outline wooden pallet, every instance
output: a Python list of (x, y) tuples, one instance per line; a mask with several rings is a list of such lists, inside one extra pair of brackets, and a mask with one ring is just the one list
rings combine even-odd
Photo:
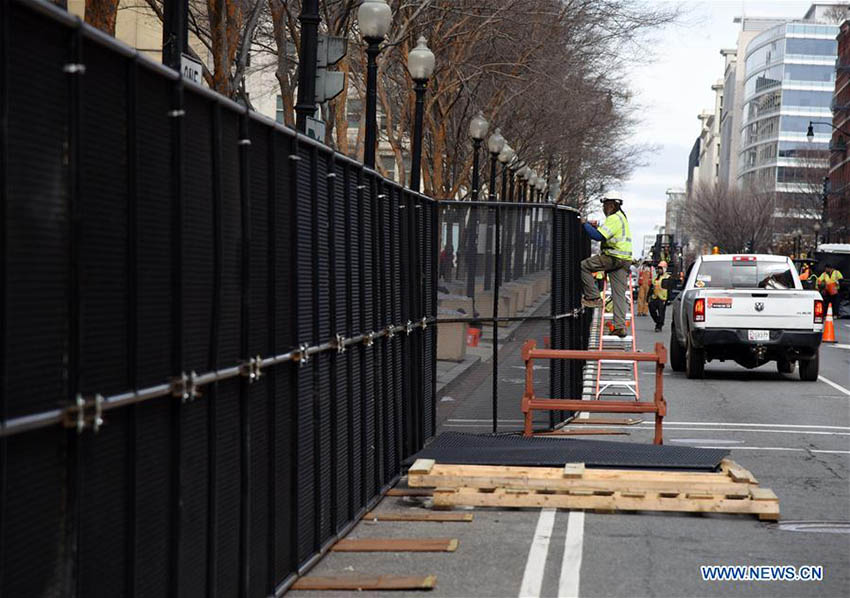
[(567, 464), (564, 468), (450, 465), (436, 464), (431, 460), (418, 460), (407, 474), (410, 487), (434, 487), (434, 508), (449, 508), (457, 506), (536, 507), (555, 507), (571, 509), (590, 509), (608, 511), (667, 511), (753, 514), (764, 520), (779, 520), (779, 499), (771, 490), (760, 487), (752, 474), (732, 461), (723, 460), (720, 473), (705, 473), (662, 471), (641, 471), (606, 469), (585, 469), (583, 464)]

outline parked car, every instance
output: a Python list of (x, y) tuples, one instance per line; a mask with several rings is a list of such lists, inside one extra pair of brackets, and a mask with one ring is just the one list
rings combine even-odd
[(685, 371), (688, 378), (703, 378), (705, 362), (732, 360), (746, 368), (758, 367), (769, 361), (776, 361), (779, 373), (792, 373), (798, 362), (800, 379), (808, 381), (818, 380), (819, 350), (823, 331), (824, 305), (819, 292), (802, 288), (797, 270), (791, 260), (784, 256), (758, 254), (754, 255), (701, 255), (688, 270), (683, 291), (673, 303), (670, 348), (671, 367), (676, 371)]

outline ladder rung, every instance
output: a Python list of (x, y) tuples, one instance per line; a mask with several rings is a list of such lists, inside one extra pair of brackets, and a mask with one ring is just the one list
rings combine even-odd
[(608, 364), (632, 364), (637, 363), (633, 360), (628, 360), (608, 359), (603, 359), (598, 361), (601, 363)]
[(599, 383), (600, 385), (609, 386), (615, 385), (624, 386), (632, 386), (636, 385), (634, 381), (612, 380), (600, 380)]
[(630, 342), (634, 339), (630, 334), (624, 337), (620, 337), (612, 335), (603, 335), (602, 338), (603, 341), (614, 342)]
[[(613, 314), (607, 313), (603, 315), (605, 319), (613, 319)], [(632, 314), (627, 312), (626, 317), (627, 320), (632, 318)]]

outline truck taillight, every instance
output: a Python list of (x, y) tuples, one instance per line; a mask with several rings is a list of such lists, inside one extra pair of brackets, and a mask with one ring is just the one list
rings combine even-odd
[(705, 322), (705, 298), (699, 298), (695, 300), (693, 311), (693, 322)]
[(818, 324), (822, 324), (824, 321), (824, 312), (823, 301), (820, 299), (814, 299), (814, 323)]

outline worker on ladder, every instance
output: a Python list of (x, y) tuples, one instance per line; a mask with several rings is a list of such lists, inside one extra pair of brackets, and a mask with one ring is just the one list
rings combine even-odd
[(591, 238), (601, 242), (601, 254), (584, 259), (581, 263), (581, 272), (583, 288), (582, 305), (586, 307), (603, 307), (603, 300), (599, 296), (593, 273), (601, 270), (606, 273), (610, 282), (613, 301), (613, 336), (626, 337), (626, 315), (629, 298), (627, 294), (627, 285), (632, 256), (632, 244), (628, 220), (622, 209), (622, 197), (618, 192), (610, 191), (603, 196), (602, 203), (606, 219), (601, 225), (591, 222), (584, 222), (585, 230)]

